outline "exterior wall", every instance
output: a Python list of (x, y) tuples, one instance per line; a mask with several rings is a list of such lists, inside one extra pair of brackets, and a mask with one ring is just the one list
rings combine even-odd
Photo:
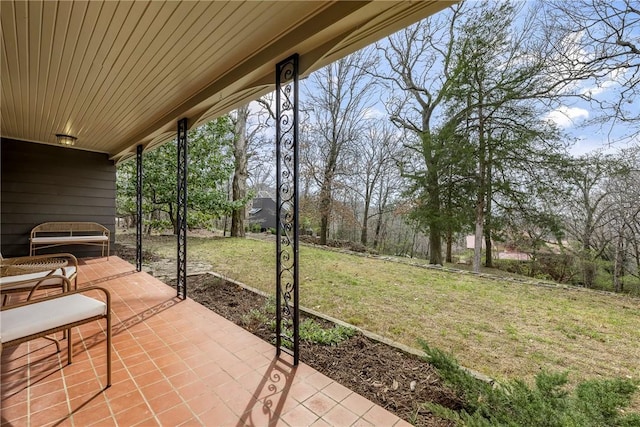
[[(112, 248), (115, 234), (116, 169), (113, 162), (104, 154), (48, 145), (18, 141), (3, 138), (0, 142), (1, 178), (0, 197), (0, 247), (4, 257), (29, 255), (29, 235), (32, 228), (40, 223), (54, 221), (88, 221), (100, 223), (111, 230)], [(79, 257), (100, 256), (100, 249), (91, 246), (69, 245), (38, 251), (38, 254), (50, 252), (70, 252)]]
[(255, 209), (260, 209), (260, 211), (250, 216), (248, 222), (251, 224), (259, 224), (263, 230), (266, 230), (277, 227), (276, 208), (276, 202), (270, 198), (254, 198), (252, 206)]

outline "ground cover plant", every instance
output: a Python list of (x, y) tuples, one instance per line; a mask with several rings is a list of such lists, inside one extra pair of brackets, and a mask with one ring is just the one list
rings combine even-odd
[(463, 409), (455, 410), (436, 403), (425, 403), (426, 407), (442, 417), (467, 426), (511, 426), (554, 427), (640, 426), (640, 413), (625, 413), (623, 408), (627, 407), (638, 388), (637, 381), (626, 379), (600, 380), (590, 380), (579, 383), (574, 390), (567, 390), (567, 373), (551, 373), (543, 371), (536, 375), (534, 384), (531, 386), (520, 380), (512, 380), (503, 384), (493, 385), (479, 380), (460, 367), (454, 357), (429, 346), (425, 341), (420, 344), (427, 354), (428, 359), (446, 383), (456, 391), (463, 402)]
[[(419, 339), (456, 356), (462, 365), (501, 380), (519, 377), (531, 382), (540, 370), (568, 372), (570, 383), (593, 378), (640, 377), (640, 300), (627, 296), (517, 284), (467, 275), (460, 275), (338, 253), (310, 247), (301, 247), (301, 301), (303, 305), (415, 348)], [(213, 270), (272, 294), (275, 278), (275, 243), (244, 239), (189, 238), (189, 260), (209, 263)], [(145, 248), (168, 258), (175, 257), (175, 236), (145, 238)]]

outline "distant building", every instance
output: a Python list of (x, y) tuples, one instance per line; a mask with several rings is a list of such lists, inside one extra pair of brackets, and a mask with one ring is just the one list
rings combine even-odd
[(261, 231), (266, 231), (270, 229), (274, 229), (277, 227), (276, 208), (276, 203), (271, 197), (266, 197), (264, 198), (255, 198), (253, 201), (252, 207), (249, 211), (249, 217), (248, 222), (250, 225), (259, 224)]

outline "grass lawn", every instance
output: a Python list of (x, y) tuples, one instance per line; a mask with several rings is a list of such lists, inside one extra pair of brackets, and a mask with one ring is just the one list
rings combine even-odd
[[(302, 246), (300, 252), (301, 304), (418, 349), (417, 338), (425, 339), (430, 345), (453, 353), (462, 365), (499, 379), (516, 378), (530, 379), (541, 370), (569, 371), (571, 382), (592, 378), (630, 377), (640, 380), (640, 299), (580, 290), (557, 289), (492, 280), (471, 276), (425, 269), (403, 264), (367, 258)], [(188, 242), (189, 259), (211, 263), (217, 272), (268, 292), (274, 292), (275, 274), (275, 243), (248, 239), (190, 238)], [(143, 247), (169, 258), (175, 258), (175, 237), (145, 237)], [(133, 241), (131, 237), (119, 235), (118, 240)]]

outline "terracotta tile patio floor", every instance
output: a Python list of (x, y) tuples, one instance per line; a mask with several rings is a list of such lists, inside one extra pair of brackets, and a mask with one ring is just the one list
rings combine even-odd
[(66, 345), (59, 354), (51, 341), (41, 339), (3, 350), (1, 360), (1, 426), (199, 426), (370, 426), (409, 426), (406, 422), (304, 364), (294, 368), (288, 355), (277, 360), (274, 347), (190, 299), (182, 301), (175, 297), (175, 290), (146, 273), (137, 273), (131, 264), (113, 256), (108, 259), (83, 260), (79, 273), (79, 288), (92, 284), (106, 287), (112, 293), (113, 335), (113, 385), (105, 391), (106, 359), (104, 321), (89, 323), (73, 330), (73, 364), (66, 365)]

